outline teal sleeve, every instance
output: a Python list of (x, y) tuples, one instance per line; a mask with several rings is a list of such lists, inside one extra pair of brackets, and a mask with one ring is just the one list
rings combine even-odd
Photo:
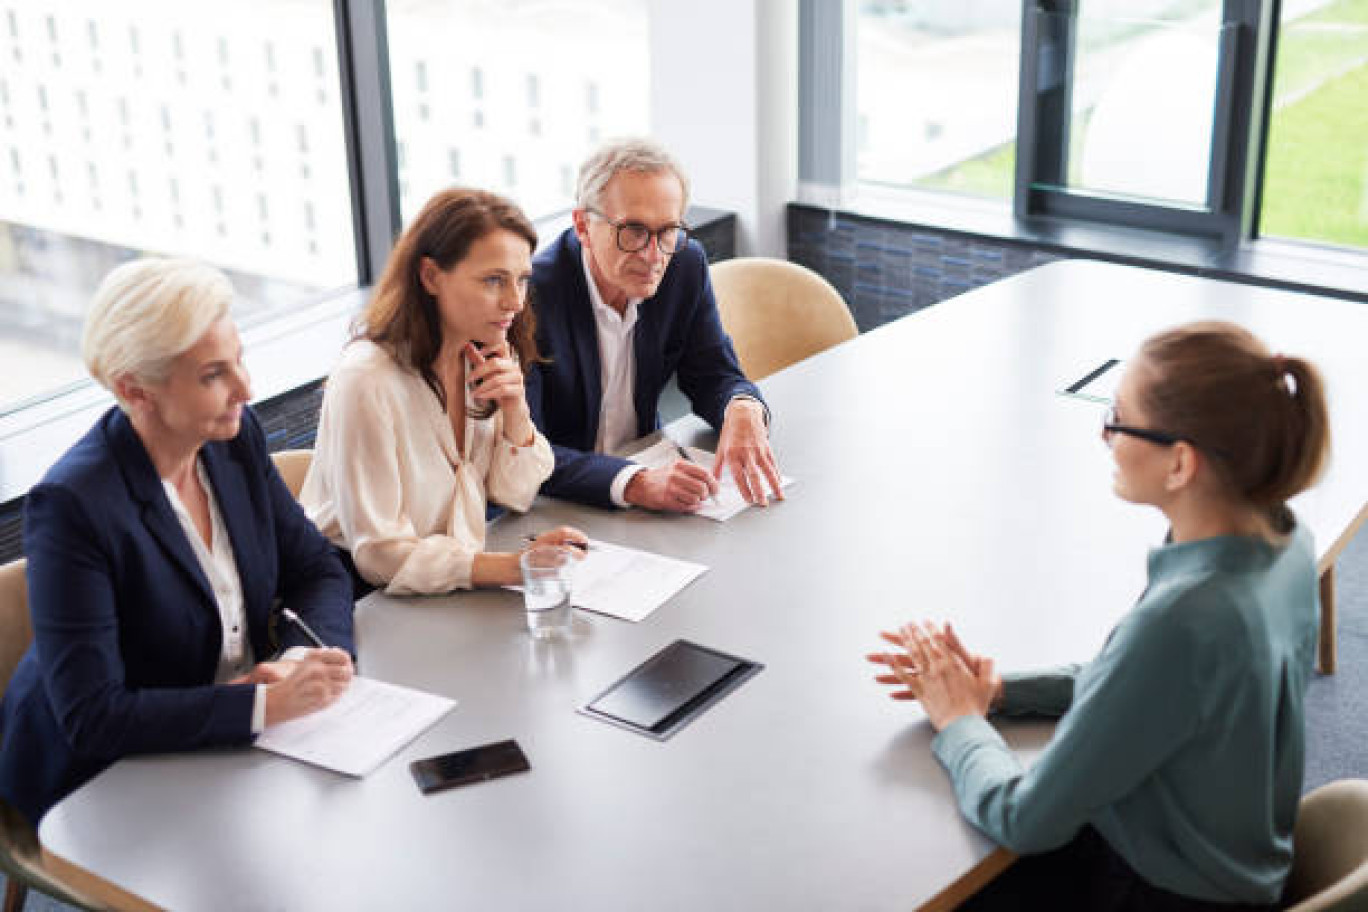
[(1041, 715), (1058, 717), (1064, 714), (1072, 705), (1076, 678), (1082, 669), (1081, 665), (1074, 664), (1044, 670), (1003, 674), (1003, 698), (994, 712), (1006, 716)]
[(1074, 703), (1035, 765), (1025, 771), (997, 732), (981, 717), (963, 717), (946, 727), (933, 742), (933, 750), (952, 778), (962, 812), (976, 826), (997, 843), (1019, 853), (1038, 853), (1064, 845), (1095, 812), (1128, 794), (1184, 742), (1196, 726), (1199, 712), (1192, 694), (1198, 693), (1192, 638), (1174, 632), (1171, 626), (1131, 618), (1121, 624), (1100, 656), (1078, 677)]

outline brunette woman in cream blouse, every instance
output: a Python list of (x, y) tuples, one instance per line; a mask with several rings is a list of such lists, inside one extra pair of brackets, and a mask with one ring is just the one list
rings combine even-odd
[[(553, 467), (552, 449), (531, 421), (524, 393), (523, 370), (536, 360), (533, 314), (526, 302), (536, 233), (524, 214), (510, 201), (489, 192), (454, 187), (433, 196), (399, 239), (354, 338), (327, 381), (314, 458), (300, 496), (309, 515), (332, 542), (350, 552), (359, 576), (392, 594), (424, 594), (518, 582), (518, 554), (485, 552), (486, 499), (525, 512)], [(537, 543), (553, 545), (587, 541), (579, 530), (560, 528), (544, 534)]]

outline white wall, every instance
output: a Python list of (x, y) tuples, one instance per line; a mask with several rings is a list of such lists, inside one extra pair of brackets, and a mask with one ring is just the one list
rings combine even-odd
[(786, 256), (785, 205), (795, 197), (797, 173), (797, 5), (791, 0), (650, 0), (651, 131), (679, 157), (691, 175), (694, 203), (734, 211), (738, 217), (738, 255)]

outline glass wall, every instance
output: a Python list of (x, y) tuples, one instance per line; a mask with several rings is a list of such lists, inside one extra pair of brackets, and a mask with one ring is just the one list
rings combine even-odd
[(177, 0), (10, 0), (0, 3), (0, 162), (0, 376), (0, 413), (85, 380), (77, 347), (90, 293), (112, 266), (143, 253), (198, 257), (228, 270), (239, 294), (238, 324), (248, 327), (312, 304), (335, 288), (355, 285), (357, 274), (332, 12), (330, 0), (240, 0), (231, 4), (184, 3)]
[(1260, 230), (1263, 235), (1368, 249), (1368, 3), (1358, 0), (1303, 2), (1283, 0), (1279, 29), (1270, 129), (1266, 156)]
[(1019, 4), (1002, 0), (961, 0), (952, 4), (939, 0), (860, 0), (857, 18), (857, 176), (862, 182), (937, 190), (1011, 200), (1014, 182), (1021, 13)]
[(643, 133), (649, 129), (647, 0), (420, 0), (391, 0), (387, 5), (390, 67), (402, 213), (406, 222), (435, 191), (454, 184), (483, 187), (509, 195), (534, 219), (571, 208), (578, 165), (593, 147), (610, 136)]

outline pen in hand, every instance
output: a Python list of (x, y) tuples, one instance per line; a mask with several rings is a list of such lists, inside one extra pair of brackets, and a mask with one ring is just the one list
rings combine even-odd
[[(707, 469), (700, 465), (688, 452), (684, 447), (677, 442), (672, 441), (674, 448), (680, 459), (693, 465), (700, 466), (698, 467)], [(710, 492), (709, 499), (715, 504), (719, 504), (718, 496), (716, 492)]]
[[(589, 551), (591, 547), (589, 543), (570, 540), (560, 542), (561, 546), (567, 546), (572, 547), (583, 552)], [(530, 544), (537, 542), (538, 536), (532, 533), (529, 533), (524, 536), (524, 541)]]
[(316, 648), (323, 649), (327, 648), (321, 639), (303, 619), (289, 607), (283, 607), (282, 612), (285, 619), (296, 626), (312, 643)]

